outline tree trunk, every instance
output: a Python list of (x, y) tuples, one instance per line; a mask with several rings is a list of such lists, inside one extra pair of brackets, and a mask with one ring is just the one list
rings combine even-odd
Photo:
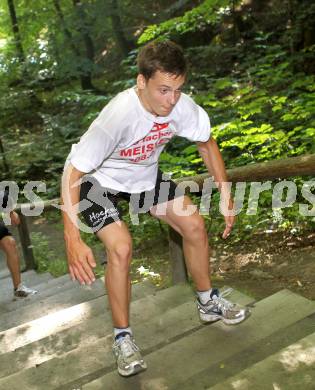
[(172, 271), (172, 284), (186, 283), (188, 279), (187, 269), (185, 262), (183, 249), (182, 244), (182, 239), (181, 235), (170, 227), (169, 228), (169, 253)]
[(121, 19), (119, 13), (119, 9), (117, 0), (111, 0), (111, 11), (110, 16), (112, 24), (113, 32), (118, 46), (123, 56), (127, 56), (129, 52), (132, 48), (132, 45), (128, 41), (125, 36), (123, 30)]
[(53, 0), (53, 3), (56, 10), (57, 15), (59, 19), (64, 33), (68, 40), (68, 42), (73, 52), (78, 58), (80, 57), (80, 53), (76, 46), (73, 43), (73, 39), (72, 35), (70, 31), (67, 27), (65, 22), (64, 17), (60, 4), (60, 0)]
[[(58, 17), (64, 33), (68, 41), (70, 47), (72, 51), (77, 58), (78, 68), (77, 68), (80, 74), (80, 78), (81, 86), (83, 90), (96, 90), (92, 83), (92, 78), (91, 71), (84, 70), (80, 64), (82, 61), (82, 56), (79, 49), (74, 45), (73, 41), (73, 37), (71, 31), (67, 27), (63, 13), (60, 4), (60, 0), (52, 0)], [(81, 26), (84, 22), (84, 14), (81, 8), (82, 4), (77, 0), (73, 0), (73, 4), (76, 10), (79, 18), (80, 27), (78, 29), (83, 39), (85, 45), (86, 53), (86, 59), (87, 57), (92, 64), (94, 61), (94, 46), (92, 40), (86, 32)]]
[(22, 42), (20, 34), (18, 22), (15, 9), (14, 0), (7, 0), (10, 16), (15, 43), (16, 48), (17, 52), (17, 55), (21, 64), (25, 62), (25, 55), (23, 49)]
[[(73, 4), (77, 12), (79, 22), (78, 26), (78, 30), (82, 37), (85, 47), (86, 58), (93, 64), (95, 55), (94, 45), (92, 40), (85, 26), (85, 16), (83, 8), (82, 9), (83, 3), (79, 0), (73, 0)], [(83, 90), (96, 90), (92, 83), (92, 71), (88, 70), (81, 69), (81, 85)]]
[(288, 26), (290, 31), (289, 35), (290, 43), (290, 51), (291, 55), (294, 54), (295, 50), (294, 43), (293, 35), (294, 37), (294, 5), (292, 0), (288, 0), (287, 6), (288, 14)]
[(2, 156), (2, 158), (4, 170), (8, 178), (11, 176), (10, 168), (5, 156), (5, 153), (1, 137), (0, 139), (0, 152)]
[(86, 57), (92, 62), (94, 62), (95, 53), (94, 46), (93, 42), (85, 26), (85, 15), (84, 11), (82, 7), (84, 3), (81, 3), (81, 0), (73, 0), (73, 4), (77, 11), (80, 21), (79, 26), (79, 30), (82, 36), (85, 45), (86, 53)]

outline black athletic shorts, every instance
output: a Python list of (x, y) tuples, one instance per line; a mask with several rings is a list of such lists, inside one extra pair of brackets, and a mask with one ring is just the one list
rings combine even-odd
[(128, 201), (131, 209), (134, 214), (144, 213), (149, 212), (150, 208), (154, 206), (184, 195), (184, 191), (168, 178), (165, 178), (161, 171), (158, 171), (155, 188), (149, 191), (145, 191), (137, 194), (132, 194), (124, 192), (120, 192), (102, 187), (96, 179), (90, 176), (85, 176), (82, 181), (80, 192), (80, 203), (79, 210), (86, 223), (95, 233), (104, 227), (116, 221), (122, 220), (122, 212), (118, 205), (119, 201), (124, 200)]
[(0, 223), (0, 239), (1, 241), (4, 237), (8, 236), (12, 236), (12, 235), (5, 225), (1, 220)]

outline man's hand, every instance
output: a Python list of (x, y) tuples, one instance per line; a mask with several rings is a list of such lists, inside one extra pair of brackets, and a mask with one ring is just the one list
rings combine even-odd
[(70, 163), (63, 173), (62, 180), (62, 202), (63, 206), (62, 211), (64, 226), (64, 234), (69, 271), (72, 281), (78, 280), (81, 285), (90, 284), (96, 280), (92, 269), (97, 265), (96, 264), (91, 248), (88, 246), (81, 240), (80, 233), (77, 223), (78, 205), (80, 201), (80, 180), (85, 173), (78, 170), (74, 167)]
[(70, 242), (66, 243), (66, 247), (68, 263), (69, 270), (72, 280), (78, 280), (80, 284), (84, 285), (86, 284), (91, 285), (95, 280), (95, 276), (93, 272), (93, 268), (97, 265), (96, 264), (91, 248), (85, 244), (81, 239), (80, 241)]
[(18, 214), (14, 211), (11, 211), (10, 214), (11, 224), (14, 226), (16, 226), (20, 224), (20, 218)]
[(234, 205), (233, 201), (230, 199), (228, 203), (229, 205), (227, 210), (229, 215), (224, 215), (225, 222), (226, 226), (224, 231), (222, 235), (222, 238), (225, 239), (229, 236), (231, 232), (236, 219), (236, 216), (232, 214), (235, 214)]
[(225, 218), (225, 222), (226, 226), (222, 236), (223, 239), (229, 238), (228, 237), (230, 234), (232, 229), (235, 222), (235, 216), (227, 216), (223, 218)]
[(235, 221), (234, 205), (231, 198), (231, 194), (230, 187), (228, 181), (224, 163), (221, 153), (215, 140), (211, 136), (208, 141), (204, 142), (197, 142), (197, 146), (200, 154), (209, 172), (210, 176), (213, 176), (215, 182), (217, 186), (221, 193), (221, 197), (220, 204), (221, 213), (224, 215), (226, 226), (222, 236), (223, 239), (226, 239), (230, 234)]

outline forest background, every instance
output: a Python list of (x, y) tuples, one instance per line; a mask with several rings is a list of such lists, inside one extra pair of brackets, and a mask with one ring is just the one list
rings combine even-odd
[[(45, 200), (59, 197), (61, 176), (65, 159), (72, 144), (76, 142), (106, 103), (117, 93), (135, 84), (137, 52), (142, 45), (154, 39), (171, 39), (183, 46), (190, 65), (190, 75), (185, 89), (210, 115), (213, 134), (219, 145), (228, 168), (307, 154), (315, 153), (315, 90), (314, 81), (315, 59), (315, 3), (310, 0), (158, 0), (154, 2), (119, 0), (37, 0), (0, 0), (0, 180), (15, 180), (22, 189), (27, 181), (40, 180), (46, 182), (46, 192), (38, 194)], [(307, 276), (311, 271), (303, 259), (308, 256), (313, 261), (314, 230), (315, 217), (299, 215), (298, 201), (289, 208), (278, 210), (271, 209), (272, 191), (266, 191), (260, 195), (258, 214), (251, 215), (241, 212), (229, 242), (223, 242), (220, 237), (224, 222), (218, 211), (218, 194), (214, 194), (210, 213), (206, 218), (210, 243), (215, 248), (210, 259), (217, 282), (252, 280), (252, 286), (260, 279), (270, 288), (276, 283), (293, 286), (312, 297), (314, 281)], [(167, 228), (148, 216), (143, 216), (141, 225), (131, 225), (135, 250), (132, 273), (134, 281), (150, 276), (157, 284), (166, 285), (171, 281), (167, 255)], [(56, 275), (67, 272), (64, 251), (60, 245), (62, 226), (59, 214), (51, 211), (31, 221), (32, 241), (39, 271), (49, 271)], [(179, 138), (168, 145), (160, 160), (162, 170), (172, 173), (174, 178), (198, 174), (205, 170), (195, 145)], [(87, 234), (83, 237), (95, 250), (102, 262), (103, 252), (93, 236)], [(310, 178), (293, 177), (298, 189)], [(301, 275), (296, 273), (296, 262), (300, 262)], [(26, 200), (20, 192), (19, 202)], [(292, 271), (288, 252), (292, 254)]]

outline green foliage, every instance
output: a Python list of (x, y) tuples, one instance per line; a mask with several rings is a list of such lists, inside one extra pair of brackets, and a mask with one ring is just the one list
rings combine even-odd
[[(45, 180), (48, 184), (46, 193), (41, 195), (49, 199), (59, 196), (60, 179), (66, 157), (70, 150), (72, 144), (78, 141), (80, 137), (110, 98), (77, 91), (64, 91), (60, 93), (44, 94), (40, 95), (42, 99), (40, 107), (33, 104), (38, 99), (32, 91), (22, 90), (18, 92), (13, 92), (0, 98), (0, 108), (5, 115), (0, 119), (0, 128), (7, 128), (1, 139), (4, 146), (6, 159), (10, 166), (12, 178), (22, 185), (29, 180)], [(4, 181), (7, 172), (1, 171), (0, 176)], [(21, 115), (16, 115), (17, 104)]]
[(167, 230), (162, 226), (158, 220), (151, 217), (149, 213), (140, 215), (139, 218), (139, 224), (132, 223), (131, 218), (129, 214), (129, 210), (126, 210), (124, 216), (124, 220), (128, 225), (133, 238), (133, 244), (136, 250), (145, 247), (149, 241), (154, 241), (156, 238), (157, 232), (160, 237), (167, 237)]
[(197, 94), (196, 101), (208, 111), (213, 123), (212, 130), (228, 160), (233, 161), (233, 165), (243, 165), (251, 162), (268, 160), (314, 152), (315, 148), (313, 135), (315, 109), (314, 76), (294, 73), (290, 62), (286, 61), (286, 54), (279, 52), (279, 46), (265, 48), (266, 56), (259, 59), (259, 66), (247, 66), (253, 60), (247, 58), (247, 62), (235, 69), (236, 76), (231, 76), (220, 79), (204, 76), (204, 83), (211, 93)]
[(232, 4), (230, 0), (205, 0), (202, 4), (185, 13), (183, 16), (174, 18), (166, 21), (158, 25), (155, 24), (148, 27), (138, 39), (138, 44), (143, 44), (158, 37), (165, 39), (174, 37), (174, 36), (205, 29), (209, 25), (213, 25), (217, 24), (222, 20), (222, 16), (230, 12)]
[(172, 178), (175, 178), (187, 176), (191, 176), (204, 171), (204, 167), (202, 164), (202, 160), (197, 151), (196, 145), (192, 145), (189, 141), (183, 139), (179, 139), (173, 141), (166, 149), (162, 154), (160, 158), (160, 165), (162, 170), (172, 175)]
[(31, 239), (35, 260), (37, 267), (37, 271), (40, 273), (48, 272), (57, 277), (62, 275), (68, 272), (67, 264), (65, 259), (57, 259), (53, 250), (49, 246), (48, 241), (48, 237), (44, 235), (46, 234), (33, 232), (31, 234)]

